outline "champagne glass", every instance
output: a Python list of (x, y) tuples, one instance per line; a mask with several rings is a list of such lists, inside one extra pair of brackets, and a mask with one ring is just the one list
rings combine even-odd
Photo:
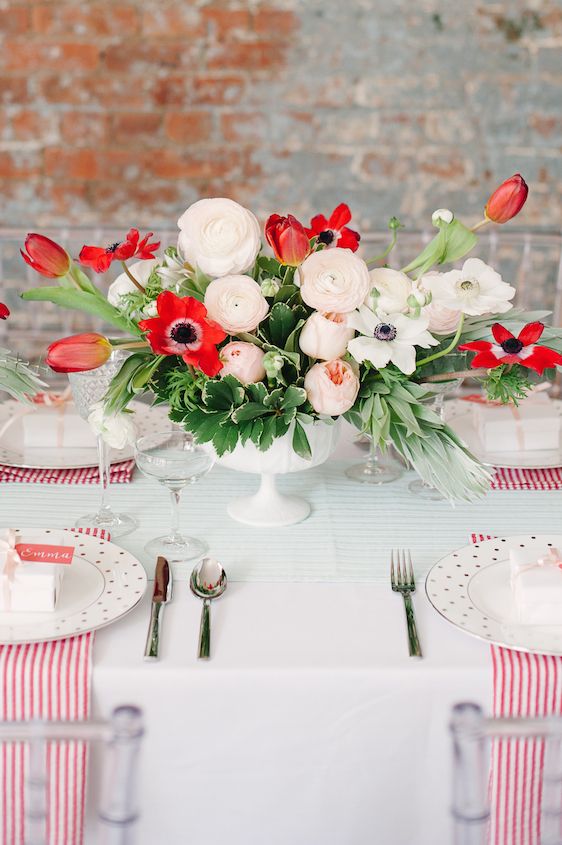
[(157, 480), (161, 484), (169, 489), (172, 503), (172, 517), (171, 530), (168, 535), (156, 538), (146, 544), (145, 550), (153, 556), (163, 555), (170, 560), (192, 561), (201, 558), (208, 550), (208, 545), (200, 539), (182, 535), (179, 529), (179, 509), (181, 493), (186, 485), (195, 483), (208, 473), (214, 462), (214, 455), (196, 444), (191, 434), (178, 430), (156, 433), (141, 437), (135, 444), (135, 458), (138, 467), (144, 475)]
[[(105, 395), (113, 378), (119, 371), (128, 354), (121, 350), (115, 350), (105, 364), (95, 369), (82, 372), (70, 373), (68, 376), (76, 408), (81, 417), (87, 420), (95, 404), (101, 401)], [(109, 531), (112, 537), (118, 537), (129, 533), (138, 527), (137, 521), (129, 515), (122, 513), (115, 513), (108, 502), (108, 494), (110, 482), (110, 449), (100, 434), (97, 438), (101, 492), (101, 500), (99, 510), (95, 513), (79, 518), (75, 523), (75, 527), (96, 527)]]
[(402, 476), (404, 468), (397, 459), (393, 457), (388, 448), (384, 455), (380, 455), (372, 437), (368, 437), (369, 443), (369, 455), (366, 462), (349, 467), (345, 472), (346, 476), (352, 480), (362, 483), (374, 485), (378, 485), (391, 482), (396, 480)]

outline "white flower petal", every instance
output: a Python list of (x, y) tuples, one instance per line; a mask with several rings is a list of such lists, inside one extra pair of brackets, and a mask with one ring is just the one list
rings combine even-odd
[(379, 341), (374, 338), (362, 337), (358, 337), (351, 340), (348, 344), (348, 351), (355, 359), (359, 364), (367, 360), (379, 369), (384, 367), (389, 363), (392, 352), (391, 347), (393, 343), (385, 341)]
[(416, 356), (415, 348), (413, 347), (392, 342), (388, 344), (391, 348), (391, 354), (390, 359), (404, 374), (408, 375), (414, 372), (415, 368)]

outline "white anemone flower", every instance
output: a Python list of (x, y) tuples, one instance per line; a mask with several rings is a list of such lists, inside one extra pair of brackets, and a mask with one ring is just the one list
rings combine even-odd
[(175, 256), (165, 254), (161, 265), (158, 269), (158, 274), (162, 282), (162, 286), (166, 289), (179, 289), (183, 283), (189, 279), (191, 270), (187, 268), (183, 258), (178, 252)]
[(348, 351), (359, 364), (368, 361), (380, 370), (392, 362), (406, 375), (413, 373), (416, 365), (416, 347), (428, 348), (439, 343), (428, 331), (428, 319), (423, 315), (417, 318), (411, 318), (401, 313), (380, 316), (364, 305), (357, 310), (347, 315), (347, 324), (361, 334), (348, 342)]
[(480, 259), (470, 258), (464, 262), (462, 269), (454, 269), (444, 273), (431, 272), (425, 275), (421, 280), (421, 285), (430, 291), (434, 302), (448, 309), (460, 311), (469, 316), (475, 316), (493, 313), (503, 313), (512, 308), (511, 300), (515, 294), (515, 289), (503, 280), (500, 274)]

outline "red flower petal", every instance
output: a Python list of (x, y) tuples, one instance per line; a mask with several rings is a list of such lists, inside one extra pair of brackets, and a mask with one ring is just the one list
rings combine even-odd
[(9, 309), (4, 303), (0, 302), (0, 319), (5, 320), (10, 315), (10, 311)]
[(78, 261), (85, 266), (90, 266), (98, 273), (105, 272), (111, 264), (114, 258), (114, 253), (108, 252), (103, 247), (85, 246), (81, 249)]
[(185, 362), (191, 364), (210, 377), (216, 376), (224, 366), (220, 359), (218, 350), (214, 346), (204, 345), (194, 353), (185, 353), (182, 357)]
[(540, 322), (533, 322), (526, 325), (519, 333), (518, 338), (523, 344), (525, 346), (527, 346), (537, 342), (541, 336), (544, 330), (544, 324)]
[(483, 341), (477, 341), (469, 342), (458, 346), (459, 351), (477, 351), (482, 352), (490, 350), (492, 346), (491, 342), (481, 340)]
[(139, 240), (139, 232), (137, 229), (131, 228), (128, 232), (126, 236), (126, 242), (130, 243), (134, 247), (133, 251), (135, 251), (137, 247)]
[(310, 223), (310, 227), (305, 229), (309, 238), (313, 237), (318, 234), (330, 228), (328, 222), (327, 218), (322, 214), (318, 214), (311, 219)]
[(471, 362), (471, 368), (479, 368), (492, 369), (497, 367), (506, 362), (504, 357), (498, 358), (490, 351), (484, 351), (477, 354)]
[(495, 323), (492, 327), (492, 333), (496, 341), (500, 345), (507, 340), (515, 338), (514, 336), (508, 329), (504, 327), (499, 323)]
[(562, 365), (562, 354), (543, 346), (536, 346), (531, 355), (526, 358), (519, 358), (518, 363), (525, 367), (535, 371), (541, 376), (543, 372), (546, 368), (551, 368), (557, 365)]
[(337, 242), (337, 247), (343, 248), (347, 248), (353, 251), (357, 251), (360, 240), (360, 235), (353, 230), (345, 227), (340, 232), (340, 236)]
[(352, 216), (348, 205), (344, 203), (340, 203), (334, 210), (330, 216), (328, 223), (328, 228), (340, 231), (346, 224), (350, 222)]

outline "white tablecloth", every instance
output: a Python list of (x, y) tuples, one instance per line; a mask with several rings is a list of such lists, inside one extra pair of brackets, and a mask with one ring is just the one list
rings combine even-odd
[[(487, 646), (453, 629), (430, 609), (421, 587), (415, 599), (425, 657), (420, 661), (408, 659), (403, 608), (388, 586), (388, 550), (395, 545), (410, 546), (420, 577), (439, 556), (468, 542), (470, 531), (500, 534), (551, 531), (560, 523), (562, 492), (494, 492), (477, 505), (452, 507), (413, 498), (407, 491), (408, 476), (395, 484), (373, 489), (353, 484), (342, 477), (343, 466), (362, 455), (345, 444), (334, 463), (281, 480), (286, 489), (303, 491), (313, 501), (314, 513), (307, 522), (289, 529), (256, 530), (237, 525), (224, 515), (227, 498), (255, 486), (255, 479), (217, 468), (196, 488), (187, 489), (182, 513), (185, 527), (207, 538), (231, 577), (227, 595), (213, 607), (213, 659), (205, 664), (195, 660), (200, 604), (187, 590), (187, 567), (176, 568), (175, 600), (166, 611), (162, 661), (152, 666), (142, 661), (150, 597), (130, 616), (96, 635), (93, 682), (95, 712), (106, 714), (115, 703), (134, 702), (145, 708), (147, 728), (142, 767), (142, 821), (139, 844), (237, 845), (449, 845), (449, 740), (446, 726), (451, 703), (468, 698), (491, 707), (491, 663)], [(96, 486), (1, 485), (0, 523), (6, 525), (65, 526), (97, 504)], [(144, 478), (111, 490), (115, 506), (133, 512), (142, 522), (139, 531), (122, 540), (122, 545), (139, 555), (151, 573), (153, 565), (142, 552), (144, 541), (166, 530), (169, 521), (167, 496)]]

